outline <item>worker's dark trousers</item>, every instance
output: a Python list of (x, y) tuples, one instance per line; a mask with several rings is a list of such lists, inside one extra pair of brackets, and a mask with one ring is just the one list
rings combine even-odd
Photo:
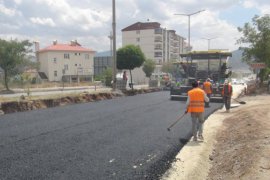
[(207, 94), (208, 99), (209, 97), (209, 102), (205, 102), (205, 107), (209, 107), (209, 105), (211, 94)]
[(231, 97), (227, 96), (225, 96), (223, 97), (224, 103), (226, 110), (229, 110), (231, 105)]

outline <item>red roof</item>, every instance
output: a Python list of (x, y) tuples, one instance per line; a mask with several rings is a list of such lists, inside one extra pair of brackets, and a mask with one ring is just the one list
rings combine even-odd
[(94, 51), (90, 49), (84, 48), (78, 45), (64, 44), (55, 44), (39, 50), (39, 52), (54, 51), (65, 51), (80, 52), (94, 52)]
[(146, 23), (140, 22), (136, 22), (138, 23), (135, 23), (121, 30), (124, 31), (129, 31), (140, 30), (151, 29), (155, 29), (160, 28), (160, 23), (156, 22), (144, 22)]

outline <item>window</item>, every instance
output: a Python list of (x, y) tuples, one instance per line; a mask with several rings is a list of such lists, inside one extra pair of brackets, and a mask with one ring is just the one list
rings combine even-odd
[(54, 77), (57, 77), (57, 71), (54, 71)]
[(154, 55), (154, 57), (162, 57), (162, 52), (155, 52)]
[(136, 38), (136, 41), (139, 42), (140, 42), (140, 38)]
[(156, 44), (155, 46), (155, 50), (161, 50), (162, 48), (162, 44)]
[(65, 64), (64, 66), (64, 70), (68, 70), (68, 64)]
[(85, 54), (85, 59), (90, 59), (90, 58), (89, 54)]
[(53, 59), (54, 63), (57, 63), (57, 59), (55, 58)]
[(161, 28), (157, 28), (156, 30), (155, 28), (155, 34), (162, 34), (162, 29)]
[(70, 59), (70, 58), (69, 54), (65, 53), (64, 55), (64, 59)]
[(77, 64), (74, 65), (77, 66)]
[(77, 56), (77, 53), (74, 54)]

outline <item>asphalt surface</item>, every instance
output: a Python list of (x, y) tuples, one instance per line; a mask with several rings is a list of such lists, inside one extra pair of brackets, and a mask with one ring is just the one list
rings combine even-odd
[[(190, 115), (187, 115), (168, 132), (167, 127), (175, 121), (185, 111), (185, 102), (173, 101), (169, 100), (169, 91), (157, 92), (127, 97), (123, 97), (91, 103), (79, 104), (33, 111), (10, 114), (0, 116), (0, 180), (10, 179), (14, 180), (18, 179), (22, 180), (27, 179), (52, 179), (59, 180), (80, 179), (103, 180), (114, 179), (119, 180), (140, 179), (158, 179), (169, 167), (175, 156), (191, 136), (191, 124)], [(215, 110), (221, 107), (221, 104), (212, 103), (210, 108), (207, 108), (205, 116), (207, 116)]]

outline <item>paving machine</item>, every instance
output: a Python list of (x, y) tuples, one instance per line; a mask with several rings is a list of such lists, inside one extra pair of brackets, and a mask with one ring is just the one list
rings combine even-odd
[(175, 67), (179, 73), (175, 73), (174, 81), (176, 82), (172, 84), (170, 91), (170, 96), (171, 100), (179, 100), (185, 101), (187, 98), (187, 92), (192, 89), (191, 83), (194, 81), (198, 81), (201, 88), (204, 81), (205, 82), (207, 78), (210, 78), (212, 82), (213, 92), (210, 101), (213, 102), (223, 102), (221, 94), (222, 89), (224, 81), (227, 78), (231, 75), (231, 72), (227, 66), (227, 62), (232, 55), (231, 52), (220, 50), (210, 50), (208, 51), (194, 51), (184, 54), (180, 54), (182, 61), (173, 63)]

